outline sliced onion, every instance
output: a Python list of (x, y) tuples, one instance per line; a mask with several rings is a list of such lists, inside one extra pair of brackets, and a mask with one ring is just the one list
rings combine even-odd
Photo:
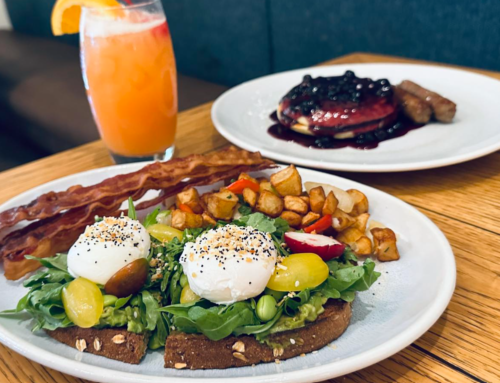
[(354, 205), (354, 201), (352, 197), (345, 191), (341, 189), (331, 185), (327, 184), (312, 182), (305, 182), (304, 185), (308, 193), (312, 189), (319, 186), (323, 188), (325, 195), (328, 195), (332, 191), (339, 202), (338, 207), (345, 212), (348, 213), (352, 211)]

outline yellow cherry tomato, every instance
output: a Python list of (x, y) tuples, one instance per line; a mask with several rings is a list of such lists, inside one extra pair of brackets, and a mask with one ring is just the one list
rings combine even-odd
[(149, 234), (158, 240), (164, 242), (168, 242), (176, 238), (182, 240), (183, 235), (182, 231), (176, 229), (170, 226), (163, 224), (157, 223), (159, 224), (154, 224), (147, 227)]
[(297, 254), (292, 254), (284, 259), (276, 268), (267, 285), (268, 288), (277, 291), (300, 291), (308, 288), (312, 288), (316, 287), (322, 283), (327, 279), (329, 272), (328, 266), (318, 255), (311, 253), (299, 253)]
[(189, 285), (185, 285), (181, 292), (180, 299), (180, 304), (194, 302), (200, 300), (200, 297), (192, 291)]
[(63, 305), (68, 318), (77, 326), (83, 328), (90, 328), (98, 323), (104, 307), (104, 299), (100, 290), (96, 284), (84, 278), (80, 277), (69, 283), (67, 287), (63, 289), (62, 296)]

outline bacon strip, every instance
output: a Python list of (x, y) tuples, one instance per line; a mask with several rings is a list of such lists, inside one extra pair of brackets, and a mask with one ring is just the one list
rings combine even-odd
[(141, 189), (164, 189), (176, 184), (186, 177), (203, 177), (221, 171), (228, 171), (236, 166), (247, 165), (255, 166), (266, 163), (271, 166), (272, 161), (264, 160), (259, 153), (253, 153), (232, 147), (228, 149), (205, 155), (193, 155), (183, 158), (174, 159), (167, 162), (156, 162), (132, 173), (119, 175), (107, 179), (98, 184), (85, 187), (78, 185), (58, 193), (52, 192), (44, 194), (28, 204), (7, 210), (0, 214), (0, 231), (24, 220), (34, 220), (52, 217), (63, 211), (88, 205), (106, 198), (125, 194), (129, 195)]
[[(18, 279), (27, 273), (34, 270), (40, 266), (37, 261), (24, 259), (24, 255), (29, 254), (38, 257), (47, 257), (59, 252), (68, 250), (84, 230), (86, 226), (93, 223), (95, 215), (104, 216), (117, 216), (123, 213), (119, 209), (123, 201), (127, 199), (129, 195), (135, 200), (139, 199), (149, 190), (145, 188), (137, 190), (131, 194), (122, 194), (97, 201), (86, 206), (79, 207), (33, 223), (20, 230), (10, 233), (0, 243), (0, 258), (4, 258), (4, 267), (6, 279)], [(136, 205), (136, 210), (143, 210), (161, 203), (168, 198), (189, 187), (204, 185), (209, 185), (224, 179), (235, 177), (242, 172), (256, 171), (274, 166), (273, 162), (261, 159), (258, 164), (233, 166), (229, 170), (227, 166), (222, 166), (223, 171), (205, 173), (205, 175), (194, 172), (195, 176), (185, 173), (181, 176), (182, 181), (165, 188), (159, 196), (147, 201), (142, 202)]]

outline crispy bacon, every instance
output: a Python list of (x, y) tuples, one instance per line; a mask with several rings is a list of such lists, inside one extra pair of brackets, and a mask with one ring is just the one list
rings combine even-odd
[[(25, 259), (23, 255), (30, 254), (37, 257), (47, 257), (59, 252), (68, 250), (84, 230), (86, 226), (93, 223), (95, 215), (104, 216), (117, 216), (124, 212), (119, 210), (123, 201), (130, 196), (135, 200), (140, 199), (148, 190), (152, 183), (148, 183), (146, 188), (137, 189), (133, 192), (116, 194), (77, 208), (71, 209), (33, 223), (24, 228), (8, 234), (0, 243), (0, 259), (4, 258), (4, 267), (6, 279), (17, 279), (39, 267), (39, 262)], [(274, 163), (256, 156), (252, 159), (253, 163), (248, 163), (248, 155), (242, 162), (234, 159), (235, 149), (231, 149), (227, 152), (232, 157), (233, 165), (212, 166), (205, 169), (205, 173), (201, 172), (199, 167), (192, 168), (188, 166), (181, 172), (176, 169), (176, 177), (171, 177), (172, 182), (168, 187), (164, 187), (160, 195), (150, 200), (144, 201), (136, 205), (136, 210), (143, 210), (161, 203), (168, 198), (188, 187), (212, 184), (223, 179), (235, 177), (242, 172), (256, 171), (274, 166)], [(80, 190), (80, 188), (73, 188), (73, 190)], [(199, 157), (194, 160), (199, 162)], [(161, 185), (167, 186), (166, 182)], [(240, 153), (244, 151), (236, 151)]]
[(265, 163), (271, 164), (269, 160), (264, 160), (259, 153), (252, 153), (232, 147), (228, 149), (205, 155), (193, 155), (183, 158), (174, 159), (167, 162), (158, 162), (148, 165), (133, 173), (119, 175), (107, 179), (98, 184), (85, 187), (78, 185), (61, 192), (50, 192), (43, 195), (26, 205), (16, 207), (0, 213), (0, 231), (24, 220), (30, 221), (52, 217), (63, 211), (85, 206), (104, 199), (124, 194), (131, 194), (141, 189), (164, 189), (176, 184), (186, 177), (194, 178), (206, 176), (221, 171), (228, 171), (236, 166), (247, 165), (255, 166)]

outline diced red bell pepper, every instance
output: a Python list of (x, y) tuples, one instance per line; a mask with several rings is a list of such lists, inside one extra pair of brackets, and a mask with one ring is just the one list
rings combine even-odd
[(326, 215), (324, 216), (314, 223), (304, 228), (304, 232), (309, 233), (313, 232), (313, 231), (317, 233), (321, 233), (326, 230), (330, 227), (332, 226), (332, 216), (330, 215)]
[(260, 188), (259, 184), (247, 179), (239, 179), (228, 186), (227, 189), (232, 192), (236, 194), (242, 194), (244, 189), (248, 188), (254, 191), (255, 192), (259, 192)]
[(194, 212), (188, 205), (184, 204), (180, 204), (179, 207), (180, 210), (187, 213), (194, 213)]

